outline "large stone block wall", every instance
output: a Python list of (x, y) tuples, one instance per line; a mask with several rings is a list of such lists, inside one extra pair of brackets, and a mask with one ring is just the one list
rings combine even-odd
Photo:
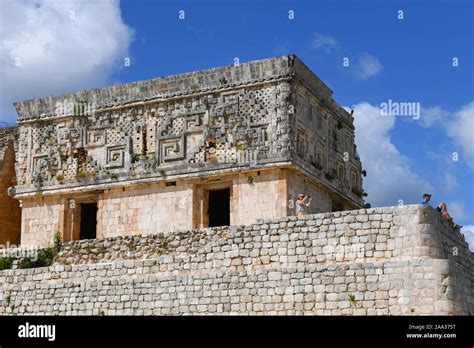
[[(205, 216), (208, 210), (207, 203), (207, 194), (209, 190), (225, 188), (230, 188), (230, 224), (235, 225), (253, 224), (260, 218), (281, 217), (294, 214), (294, 208), (289, 207), (289, 200), (295, 200), (297, 193), (306, 192), (312, 195), (313, 201), (307, 212), (311, 213), (329, 211), (331, 207), (331, 199), (327, 193), (312, 181), (305, 179), (295, 171), (287, 169), (271, 169), (265, 170), (215, 176), (208, 178), (201, 178), (175, 181), (171, 187), (163, 183), (151, 183), (120, 188), (110, 188), (95, 194), (67, 194), (59, 196), (49, 196), (26, 199), (22, 202), (23, 230), (21, 244), (26, 247), (46, 246), (51, 243), (54, 233), (60, 232), (65, 241), (79, 239), (80, 221), (80, 203), (96, 201), (98, 205), (97, 216), (97, 238), (104, 238), (120, 236), (153, 234), (159, 231), (174, 231), (209, 226)], [(74, 201), (74, 209), (70, 206)]]
[(250, 224), (255, 222), (260, 218), (268, 218), (286, 216), (287, 212), (286, 207), (287, 203), (285, 199), (287, 190), (287, 177), (290, 175), (284, 170), (274, 170), (270, 171), (264, 171), (238, 175), (233, 182), (231, 206), (232, 211), (231, 216), (231, 224), (236, 225)]
[(60, 222), (61, 214), (64, 210), (64, 205), (62, 201), (54, 197), (46, 197), (40, 201), (32, 200), (26, 200), (22, 202), (21, 218), (21, 245), (28, 247), (42, 247), (51, 244), (54, 233), (60, 231)]
[(203, 229), (144, 236), (133, 236), (74, 242), (66, 244), (55, 265), (48, 268), (25, 270), (7, 270), (0, 273), (0, 314), (92, 314), (96, 315), (236, 314), (381, 315), (474, 314), (473, 273), (473, 256), (459, 231), (451, 229), (432, 208), (416, 205), (319, 214), (259, 221), (253, 225)]
[(9, 128), (7, 129), (0, 129), (0, 214), (0, 244), (5, 244), (7, 243), (19, 245), (20, 241), (20, 228), (21, 214), (19, 202), (8, 195), (8, 189), (14, 185), (15, 169), (15, 153), (14, 149), (15, 131), (14, 129)]
[(104, 192), (98, 199), (98, 223), (97, 234), (98, 238), (102, 238), (131, 235), (156, 233), (156, 231), (181, 230), (192, 228), (193, 200), (192, 184), (188, 182), (177, 182), (177, 186), (166, 186), (153, 184), (122, 189), (116, 189)]

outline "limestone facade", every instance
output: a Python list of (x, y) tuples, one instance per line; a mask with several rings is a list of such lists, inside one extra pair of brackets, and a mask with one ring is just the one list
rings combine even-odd
[(20, 226), (21, 214), (19, 202), (8, 195), (8, 189), (14, 185), (15, 181), (15, 152), (14, 148), (17, 143), (17, 128), (0, 128), (0, 244), (5, 245), (8, 243), (18, 245), (20, 242)]
[(59, 231), (66, 241), (80, 238), (87, 205), (96, 204), (96, 237), (153, 233), (158, 229), (169, 231), (209, 226), (213, 207), (209, 203), (216, 190), (225, 190), (230, 224), (249, 224), (260, 218), (280, 217), (295, 214), (291, 207), (298, 193), (306, 193), (313, 197), (310, 213), (359, 208), (363, 206), (362, 169), (354, 141), (354, 129), (352, 117), (332, 99), (332, 91), (295, 56), (284, 56), (172, 76), (16, 103), (19, 136), (16, 168), (17, 178), (14, 197), (22, 202), (22, 245), (27, 246), (43, 246), (49, 243), (55, 231)]

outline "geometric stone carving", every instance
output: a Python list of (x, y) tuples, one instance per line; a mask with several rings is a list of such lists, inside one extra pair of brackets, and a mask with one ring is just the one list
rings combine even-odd
[(161, 138), (159, 142), (160, 163), (166, 162), (170, 161), (181, 160), (185, 158), (185, 146), (184, 135), (176, 136)]
[(115, 145), (117, 146), (113, 146), (107, 147), (106, 163), (105, 167), (108, 168), (123, 168), (124, 166), (125, 145)]
[(97, 147), (105, 145), (106, 141), (105, 140), (106, 134), (105, 136), (105, 132), (104, 128), (99, 130), (87, 130), (85, 140), (86, 144), (85, 147)]
[(185, 127), (186, 131), (192, 131), (196, 128), (200, 129), (201, 125), (202, 127), (204, 116), (205, 118), (206, 111), (201, 111), (203, 112), (195, 112), (187, 113), (184, 115), (185, 119)]
[(46, 155), (38, 155), (33, 157), (33, 168), (32, 172), (35, 173), (41, 173), (42, 171), (46, 171), (47, 169), (48, 156)]

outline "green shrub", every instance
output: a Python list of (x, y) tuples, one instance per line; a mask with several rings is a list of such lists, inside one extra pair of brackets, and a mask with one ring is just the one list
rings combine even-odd
[(8, 257), (1, 257), (0, 260), (0, 270), (10, 269), (12, 265), (15, 258), (11, 256), (6, 256)]
[(34, 264), (30, 257), (25, 257), (21, 259), (18, 265), (19, 270), (20, 269), (33, 268), (34, 266)]
[(56, 252), (57, 253), (59, 253), (62, 247), (62, 241), (61, 234), (58, 232), (56, 232), (53, 237), (53, 241), (54, 249)]
[(23, 269), (41, 267), (47, 267), (53, 264), (53, 260), (57, 253), (54, 247), (47, 247), (49, 248), (42, 249), (38, 251), (36, 261), (34, 261), (29, 257), (25, 257), (21, 259), (18, 265), (18, 268)]
[(37, 255), (37, 260), (34, 264), (33, 267), (46, 267), (51, 265), (56, 254), (54, 247), (49, 247), (39, 251)]

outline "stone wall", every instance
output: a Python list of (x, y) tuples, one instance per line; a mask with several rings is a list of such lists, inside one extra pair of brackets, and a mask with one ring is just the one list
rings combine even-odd
[(165, 183), (151, 182), (147, 184), (135, 185), (119, 188), (115, 187), (94, 193), (82, 194), (72, 194), (65, 196), (49, 196), (24, 199), (22, 204), (23, 230), (21, 242), (23, 247), (43, 247), (49, 245), (55, 232), (60, 232), (66, 242), (79, 239), (81, 202), (97, 202), (97, 238), (103, 238), (121, 236), (154, 234), (158, 231), (175, 231), (207, 226), (208, 196), (209, 190), (230, 188), (230, 223), (234, 225), (252, 224), (260, 218), (281, 217), (294, 214), (294, 209), (288, 208), (289, 199), (294, 200), (299, 192), (306, 192), (312, 195), (314, 201), (307, 212), (312, 213), (331, 210), (331, 199), (327, 193), (313, 182), (294, 171), (286, 169), (271, 169), (265, 170), (183, 180), (178, 180), (168, 187)]
[(26, 200), (22, 202), (22, 207), (21, 214), (22, 218), (21, 223), (21, 245), (27, 247), (40, 247), (47, 246), (52, 240), (54, 233), (60, 230), (60, 220), (61, 214), (64, 210), (64, 206), (63, 202), (58, 200), (53, 197), (45, 197), (38, 202), (36, 201)]
[(244, 174), (239, 174), (233, 183), (231, 206), (231, 224), (235, 225), (252, 224), (260, 218), (266, 218), (286, 216), (288, 211), (286, 209), (287, 203), (285, 199), (287, 190), (287, 179), (288, 175), (287, 171), (281, 170), (274, 170), (270, 171), (262, 171)]
[(122, 189), (117, 189), (105, 191), (98, 200), (98, 227), (97, 234), (98, 238), (154, 233), (172, 228), (179, 230), (192, 228), (193, 191), (190, 183), (184, 182), (178, 182), (176, 186), (168, 186), (152, 184), (139, 187), (133, 187)]
[(289, 207), (290, 215), (295, 215), (296, 201), (298, 194), (303, 193), (312, 197), (311, 204), (306, 209), (307, 214), (312, 214), (332, 211), (332, 205), (333, 199), (328, 192), (316, 184), (315, 181), (308, 177), (298, 174), (288, 176), (288, 201), (290, 202)]
[(19, 202), (8, 195), (8, 189), (15, 185), (14, 178), (16, 177), (15, 170), (15, 152), (16, 128), (0, 128), (0, 213), (0, 244), (4, 244), (8, 243), (18, 245), (20, 242), (20, 227), (21, 215)]
[(121, 237), (67, 243), (57, 259), (57, 264), (51, 267), (26, 270), (8, 270), (0, 272), (0, 314), (93, 314), (97, 315), (148, 314), (264, 314), (369, 315), (474, 314), (473, 273), (473, 256), (460, 232), (451, 229), (431, 207), (415, 205), (329, 213), (259, 221), (253, 225), (203, 229), (154, 235)]

